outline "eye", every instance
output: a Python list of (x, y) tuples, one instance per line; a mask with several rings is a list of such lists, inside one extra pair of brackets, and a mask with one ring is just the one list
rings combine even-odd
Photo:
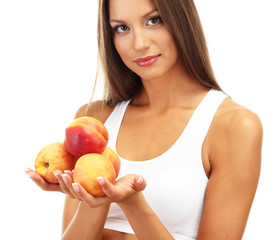
[(129, 27), (125, 25), (120, 25), (115, 27), (114, 26), (113, 31), (114, 31), (118, 33), (123, 33), (129, 31)]
[(147, 25), (150, 26), (156, 25), (162, 23), (162, 20), (160, 16), (156, 16), (156, 17), (149, 18), (147, 22)]

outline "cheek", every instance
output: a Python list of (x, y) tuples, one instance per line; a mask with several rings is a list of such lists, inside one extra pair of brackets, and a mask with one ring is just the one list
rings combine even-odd
[(117, 51), (124, 63), (125, 62), (126, 64), (127, 60), (125, 59), (127, 59), (129, 55), (129, 50), (128, 52), (129, 47), (128, 43), (125, 41), (121, 39), (114, 39), (114, 44)]
[(169, 31), (166, 30), (166, 32), (160, 36), (159, 40), (161, 43), (161, 45), (165, 51), (170, 57), (172, 56), (176, 58), (178, 57), (178, 51), (176, 43), (172, 35)]

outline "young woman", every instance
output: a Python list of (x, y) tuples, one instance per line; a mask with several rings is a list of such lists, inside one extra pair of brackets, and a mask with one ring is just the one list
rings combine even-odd
[(81, 185), (73, 183), (72, 172), (55, 171), (60, 184), (48, 184), (30, 168), (27, 172), (32, 180), (44, 190), (62, 192), (66, 194), (63, 222), (63, 230), (62, 239), (112, 239), (116, 240), (137, 239), (142, 240), (169, 239), (188, 240), (192, 239), (207, 240), (241, 239), (244, 231), (257, 186), (260, 172), (262, 136), (262, 126), (256, 114), (236, 103), (224, 94), (215, 79), (209, 59), (205, 40), (197, 11), (192, 0), (100, 0), (98, 34), (99, 51), (106, 81), (106, 100), (92, 103), (78, 110), (76, 117), (87, 115), (94, 117), (103, 122), (109, 131), (110, 139), (108, 145), (117, 152), (121, 160), (121, 169), (118, 181), (113, 185), (103, 178), (98, 179), (106, 195), (103, 197), (95, 198), (86, 192)]

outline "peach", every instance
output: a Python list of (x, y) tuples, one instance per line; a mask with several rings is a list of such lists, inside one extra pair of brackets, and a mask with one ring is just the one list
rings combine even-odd
[(121, 164), (120, 160), (118, 156), (112, 149), (107, 146), (103, 153), (101, 154), (104, 156), (112, 162), (116, 173), (116, 178), (117, 178), (119, 173)]
[(64, 171), (65, 170), (73, 170), (77, 160), (78, 159), (67, 152), (63, 143), (57, 142), (49, 144), (42, 149), (41, 150), (38, 154), (35, 161), (35, 171), (43, 178), (47, 181), (51, 183), (58, 183), (58, 179), (54, 176), (53, 171), (58, 170)]
[(90, 154), (86, 154), (79, 158), (75, 166), (73, 173), (73, 178), (74, 182), (81, 184), (85, 189), (89, 193), (96, 197), (103, 196), (104, 192), (98, 182), (97, 177), (103, 177), (113, 184), (115, 183), (116, 176), (114, 167), (112, 162), (104, 156), (100, 154), (92, 153)]
[(91, 117), (81, 117), (74, 120), (66, 129), (66, 134), (64, 144), (67, 151), (71, 154), (77, 157), (81, 157), (83, 155), (90, 153), (97, 153), (101, 154), (105, 149), (107, 145), (109, 136), (106, 128), (103, 123), (96, 119)]

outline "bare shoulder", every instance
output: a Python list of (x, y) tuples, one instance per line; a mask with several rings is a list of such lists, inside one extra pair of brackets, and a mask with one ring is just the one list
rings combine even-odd
[(93, 102), (84, 105), (79, 108), (75, 115), (75, 119), (76, 118), (84, 116), (88, 116), (93, 117), (104, 123), (109, 116), (112, 112), (114, 108), (115, 107), (111, 107), (106, 104), (105, 101), (99, 100), (94, 102)]
[[(250, 159), (254, 162), (256, 158), (256, 154), (260, 155), (262, 145), (263, 131), (261, 120), (257, 114), (241, 105), (228, 98), (221, 104), (221, 105), (217, 111), (210, 129), (209, 140), (211, 146), (210, 148), (212, 159), (212, 167), (215, 159), (216, 164), (220, 158), (223, 163), (226, 163), (225, 158), (230, 159), (233, 161), (240, 159)], [(255, 155), (255, 157), (249, 157), (249, 155)]]
[(262, 126), (261, 121), (258, 115), (252, 111), (228, 98), (221, 104), (221, 105), (217, 112), (215, 117), (213, 121), (213, 128), (215, 128), (215, 131), (221, 134), (226, 134), (227, 136), (234, 135), (239, 135), (237, 134), (245, 135), (247, 134), (255, 136), (259, 135), (260, 137), (262, 134)]

